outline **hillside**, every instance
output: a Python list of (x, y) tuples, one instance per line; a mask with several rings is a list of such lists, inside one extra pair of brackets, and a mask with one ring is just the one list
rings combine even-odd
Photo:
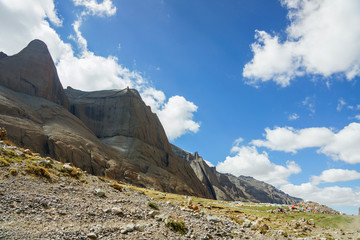
[(107, 178), (93, 176), (68, 163), (62, 163), (48, 157), (43, 158), (27, 149), (20, 148), (12, 145), (7, 141), (0, 141), (0, 239), (220, 239), (296, 239), (308, 237), (315, 239), (356, 239), (360, 231), (360, 220), (358, 216), (345, 216), (320, 213), (322, 211), (334, 211), (323, 206), (312, 203), (305, 205), (313, 211), (307, 212), (301, 209), (302, 205), (293, 205), (263, 204), (228, 201), (218, 201), (173, 194), (128, 185)]

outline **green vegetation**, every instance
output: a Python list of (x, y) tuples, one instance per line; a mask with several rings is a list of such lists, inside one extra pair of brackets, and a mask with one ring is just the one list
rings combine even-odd
[(122, 184), (121, 186), (118, 182), (115, 181), (112, 181), (110, 184), (110, 186), (119, 191), (122, 192), (123, 186), (122, 188)]
[(159, 209), (158, 205), (154, 202), (148, 202), (148, 204), (147, 205), (152, 208), (158, 210), (159, 210)]
[(170, 219), (166, 219), (165, 222), (166, 226), (172, 230), (179, 233), (183, 235), (185, 234), (187, 230), (184, 222), (176, 219), (168, 218)]

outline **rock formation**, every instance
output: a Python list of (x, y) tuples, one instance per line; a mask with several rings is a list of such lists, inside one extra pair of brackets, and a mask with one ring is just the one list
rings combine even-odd
[(0, 85), (15, 91), (27, 94), (33, 96), (37, 96), (48, 100), (68, 108), (68, 102), (57, 74), (57, 71), (51, 56), (45, 43), (39, 40), (33, 40), (28, 45), (28, 46), (18, 53), (12, 56), (7, 56), (4, 52), (0, 53)]
[[(89, 127), (103, 142), (117, 150), (121, 156), (127, 159), (133, 164), (138, 167), (140, 173), (144, 173), (147, 179), (139, 179), (135, 181), (140, 185), (150, 181), (153, 187), (171, 192), (188, 192), (194, 194), (198, 194), (202, 196), (211, 197), (197, 177), (190, 166), (179, 158), (172, 152), (171, 147), (161, 123), (156, 115), (152, 113), (150, 107), (145, 105), (140, 95), (135, 89), (113, 90), (109, 90), (89, 92), (85, 92), (69, 88), (64, 91), (69, 98), (70, 106), (70, 111)], [(134, 178), (131, 182), (135, 182)], [(191, 188), (193, 192), (189, 191)]]
[(182, 158), (189, 163), (198, 177), (211, 194), (214, 199), (221, 200), (235, 200), (257, 202), (277, 203), (292, 204), (301, 201), (301, 199), (292, 197), (277, 189), (273, 186), (264, 182), (255, 179), (251, 177), (243, 176), (236, 177), (230, 174), (224, 174), (217, 172), (215, 167), (209, 167), (203, 159), (198, 153), (192, 154), (172, 145), (172, 148), (175, 154)]

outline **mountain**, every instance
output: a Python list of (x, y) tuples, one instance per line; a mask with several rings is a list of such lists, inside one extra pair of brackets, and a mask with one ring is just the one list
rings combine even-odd
[[(10, 139), (21, 146), (29, 148), (43, 155), (47, 155), (63, 162), (69, 162), (93, 174), (109, 177), (141, 186), (148, 186), (163, 191), (206, 197), (210, 196), (189, 165), (173, 154), (165, 133), (159, 120), (144, 103), (136, 90), (128, 89), (121, 91), (112, 90), (87, 93), (71, 89), (67, 89), (68, 98), (60, 82), (53, 62), (45, 44), (39, 40), (35, 40), (19, 53), (13, 56), (2, 54), (0, 60), (0, 125), (6, 128)], [(111, 109), (114, 106), (118, 111)], [(69, 102), (71, 98), (71, 107)]]
[(209, 167), (198, 154), (193, 155), (170, 144), (159, 119), (143, 101), (140, 95), (135, 89), (111, 90), (88, 92), (68, 88), (64, 90), (60, 81), (53, 61), (45, 43), (39, 40), (33, 40), (26, 48), (11, 57), (0, 51), (0, 126), (6, 128), (10, 140), (19, 145), (39, 153), (43, 156), (50, 156), (62, 162), (69, 162), (82, 169), (92, 174), (103, 176), (130, 183), (138, 186), (154, 188), (161, 191), (225, 200), (235, 200), (261, 202), (291, 203), (297, 200), (283, 193), (270, 185), (248, 177), (236, 177), (231, 175), (218, 173), (215, 168)]
[(15, 91), (43, 98), (68, 108), (68, 102), (59, 79), (55, 65), (45, 43), (39, 40), (33, 40), (28, 45), (28, 46), (18, 53), (12, 56), (8, 56), (2, 52), (0, 54), (0, 85)]
[[(140, 95), (135, 89), (111, 90), (88, 92), (67, 88), (65, 91), (70, 103), (70, 111), (89, 127), (102, 142), (116, 149), (121, 156), (127, 159), (138, 168), (139, 171), (145, 175), (137, 181), (138, 185), (146, 186), (145, 183), (156, 188), (172, 192), (185, 192), (207, 197), (211, 197), (188, 164), (173, 153), (171, 147), (161, 123), (156, 114), (152, 113), (150, 107), (145, 105)], [(118, 174), (114, 168), (114, 173), (111, 177), (116, 178)], [(191, 188), (193, 192), (189, 191)]]
[(198, 153), (192, 154), (172, 145), (173, 152), (189, 163), (198, 177), (211, 194), (214, 199), (221, 200), (230, 200), (232, 201), (237, 200), (242, 201), (261, 202), (272, 203), (293, 204), (301, 201), (301, 199), (292, 197), (277, 189), (274, 186), (247, 176), (241, 176), (237, 177), (230, 174), (225, 174), (217, 172), (215, 167), (209, 167), (208, 165)]

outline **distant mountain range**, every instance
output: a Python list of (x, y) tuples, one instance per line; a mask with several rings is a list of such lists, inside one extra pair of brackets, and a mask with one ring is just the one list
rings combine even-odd
[(223, 174), (216, 171), (215, 167), (209, 167), (206, 163), (197, 153), (191, 154), (169, 143), (167, 136), (159, 119), (143, 101), (140, 95), (135, 89), (111, 90), (88, 92), (73, 89), (69, 87), (64, 90), (57, 74), (56, 68), (45, 43), (39, 40), (33, 40), (29, 45), (17, 54), (9, 56), (0, 51), (0, 126), (5, 127), (8, 133), (8, 137), (15, 143), (44, 155), (48, 155), (62, 162), (70, 162), (92, 174), (104, 176), (144, 187), (150, 187), (163, 191), (197, 196), (222, 200), (232, 200), (277, 203), (294, 203), (302, 200), (290, 196), (270, 185), (250, 177), (241, 176), (237, 177), (229, 174)]

